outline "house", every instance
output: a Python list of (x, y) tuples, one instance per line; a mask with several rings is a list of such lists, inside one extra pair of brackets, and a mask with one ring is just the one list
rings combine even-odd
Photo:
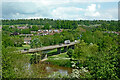
[(13, 32), (15, 33), (11, 33), (10, 36), (13, 35), (19, 35), (19, 33), (17, 32)]
[(38, 33), (43, 33), (43, 31), (42, 30), (38, 30), (37, 33), (40, 34)]
[(54, 33), (59, 33), (59, 30), (53, 30)]
[(61, 28), (59, 32), (63, 32), (63, 28), (62, 30)]
[(36, 33), (36, 31), (31, 31), (31, 33)]
[(9, 26), (9, 28), (14, 28), (13, 24), (12, 26)]
[(115, 32), (115, 34), (119, 35), (119, 32)]
[(49, 33), (49, 35), (54, 35), (54, 33)]
[(27, 26), (19, 27), (19, 26), (16, 28), (21, 29), (28, 29), (28, 27)]
[(20, 36), (33, 36), (33, 34), (20, 34)]
[(31, 38), (29, 37), (30, 38), (27, 37), (25, 38), (24, 39), (24, 43), (26, 44), (30, 44), (31, 42)]
[(48, 33), (48, 30), (43, 30), (43, 33)]
[(47, 32), (52, 33), (53, 33), (53, 30), (50, 30)]
[(38, 30), (40, 32), (43, 30)]

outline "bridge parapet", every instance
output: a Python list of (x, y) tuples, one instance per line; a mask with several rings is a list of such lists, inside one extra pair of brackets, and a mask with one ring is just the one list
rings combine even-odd
[(56, 45), (48, 46), (43, 47), (39, 48), (32, 49), (26, 50), (28, 51), (21, 50), (21, 53), (32, 53), (42, 51), (55, 49), (57, 48), (58, 50), (63, 47), (66, 48), (66, 51), (68, 46), (73, 46), (78, 43), (80, 42), (78, 41), (76, 42), (72, 42), (69, 44)]

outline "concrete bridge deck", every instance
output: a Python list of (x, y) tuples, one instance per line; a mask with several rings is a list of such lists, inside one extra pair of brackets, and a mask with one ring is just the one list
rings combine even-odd
[(72, 42), (68, 44), (55, 45), (48, 46), (37, 48), (31, 49), (24, 51), (26, 50), (21, 50), (21, 53), (32, 53), (42, 51), (55, 49), (57, 48), (58, 49), (64, 47), (71, 46), (76, 44), (80, 42), (78, 41), (76, 42)]

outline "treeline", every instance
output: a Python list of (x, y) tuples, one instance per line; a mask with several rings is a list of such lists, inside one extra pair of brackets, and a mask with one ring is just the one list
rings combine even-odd
[(84, 33), (79, 44), (76, 45), (74, 50), (70, 49), (69, 49), (67, 53), (72, 60), (72, 64), (76, 71), (73, 71), (70, 77), (69, 75), (69, 78), (93, 78), (116, 79), (116, 80), (120, 79), (120, 68), (119, 70), (120, 64), (120, 55), (118, 51), (119, 49), (118, 44), (119, 46), (118, 42), (119, 40), (117, 35), (113, 34), (103, 33), (99, 31), (92, 32), (88, 31)]
[[(100, 29), (105, 30), (105, 29), (110, 30), (119, 31), (120, 28), (118, 26), (118, 21), (110, 20), (112, 21), (100, 20), (58, 20), (48, 19), (44, 18), (46, 19), (25, 19), (11, 20), (2, 20), (2, 24), (5, 25), (17, 25), (28, 24), (28, 26), (33, 25), (47, 25), (45, 24), (49, 25), (48, 24), (52, 26), (52, 28), (58, 29), (62, 28), (60, 29), (75, 29), (79, 26), (88, 26), (93, 25), (100, 24), (101, 29), (100, 27)], [(95, 26), (98, 27), (98, 26), (99, 25)]]

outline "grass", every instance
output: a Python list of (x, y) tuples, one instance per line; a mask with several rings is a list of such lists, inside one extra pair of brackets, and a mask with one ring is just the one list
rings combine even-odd
[(69, 58), (67, 54), (66, 55), (66, 51), (65, 53), (60, 53), (62, 54), (54, 55), (47, 58)]
[[(57, 54), (57, 49), (53, 49), (55, 50), (52, 50), (46, 54), (49, 56), (52, 56)], [(64, 48), (61, 48), (61, 53), (64, 53)]]
[(25, 49), (30, 49), (30, 45), (21, 45), (24, 47), (15, 47), (19, 50), (21, 50), (27, 48)]
[(47, 61), (46, 59), (46, 62), (49, 62), (54, 65), (62, 66), (67, 67), (71, 67), (71, 64), (70, 59), (66, 53), (67, 52), (63, 53), (57, 55), (49, 56)]

